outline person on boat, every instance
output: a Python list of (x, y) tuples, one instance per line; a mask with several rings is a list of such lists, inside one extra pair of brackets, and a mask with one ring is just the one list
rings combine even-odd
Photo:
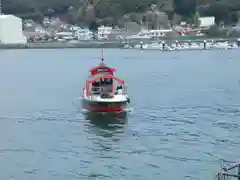
[(103, 97), (104, 97), (104, 88), (102, 86), (100, 89), (100, 96)]
[(123, 93), (122, 89), (122, 85), (119, 85), (119, 87), (118, 85), (116, 89), (117, 93), (118, 94), (122, 94)]

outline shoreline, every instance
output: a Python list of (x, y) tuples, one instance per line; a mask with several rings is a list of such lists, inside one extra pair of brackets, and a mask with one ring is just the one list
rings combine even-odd
[(0, 49), (56, 49), (77, 48), (124, 48), (125, 45), (129, 45), (134, 46), (132, 45), (140, 44), (141, 41), (145, 43), (144, 44), (148, 43), (159, 42), (163, 41), (167, 44), (171, 44), (176, 43), (177, 40), (178, 42), (179, 43), (186, 43), (190, 42), (195, 43), (204, 43), (204, 41), (209, 42), (213, 42), (211, 41), (218, 42), (227, 41), (233, 43), (233, 42), (237, 42), (237, 38), (205, 38), (207, 39), (187, 40), (178, 40), (172, 39), (164, 40), (127, 40), (124, 42), (116, 41), (118, 40), (112, 41), (82, 41), (74, 43), (64, 42), (43, 42), (37, 43), (17, 44), (0, 44)]
[(0, 49), (57, 49), (76, 48), (120, 48), (124, 46), (125, 45), (119, 42), (111, 43), (113, 42), (103, 43), (86, 42), (76, 43), (67, 43), (63, 42), (57, 43), (53, 42), (53, 43), (46, 42), (36, 43), (18, 44), (0, 44)]

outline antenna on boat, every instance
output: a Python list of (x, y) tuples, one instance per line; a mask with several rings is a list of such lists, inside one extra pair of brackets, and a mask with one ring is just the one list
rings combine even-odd
[(104, 51), (103, 53), (103, 47), (102, 49), (101, 53), (102, 51), (102, 56), (100, 65), (105, 65), (104, 62), (104, 53), (103, 55)]

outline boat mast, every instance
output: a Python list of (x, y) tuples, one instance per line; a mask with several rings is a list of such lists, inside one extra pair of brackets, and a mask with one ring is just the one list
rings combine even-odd
[(2, 15), (2, 0), (0, 0), (0, 15)]
[(101, 66), (104, 65), (105, 65), (104, 63), (104, 59), (103, 56), (104, 58), (103, 51), (103, 47), (102, 49), (102, 56), (100, 64)]

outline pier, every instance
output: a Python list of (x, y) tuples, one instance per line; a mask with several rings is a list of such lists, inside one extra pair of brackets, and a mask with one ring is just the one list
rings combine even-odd
[(228, 168), (222, 168), (222, 170), (221, 171), (217, 173), (217, 180), (240, 180), (240, 164), (236, 164), (232, 166), (231, 166)]

